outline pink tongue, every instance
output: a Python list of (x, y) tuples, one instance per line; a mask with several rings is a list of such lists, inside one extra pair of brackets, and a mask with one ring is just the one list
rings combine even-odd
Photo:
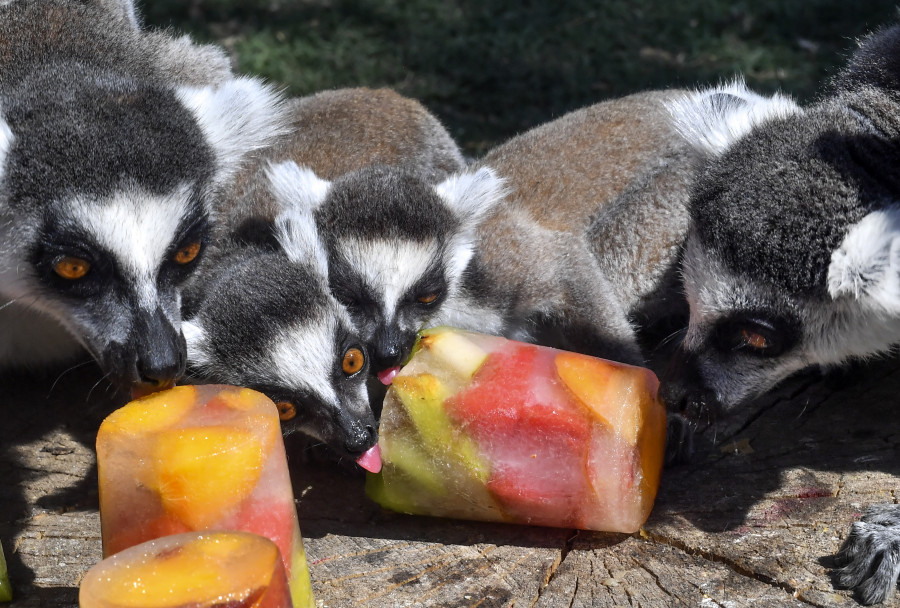
[(401, 368), (395, 366), (384, 370), (377, 373), (377, 375), (380, 381), (385, 385), (390, 385), (393, 379), (397, 374)]
[(373, 473), (377, 473), (381, 470), (382, 466), (380, 447), (376, 444), (361, 455), (356, 461), (359, 466), (368, 471)]

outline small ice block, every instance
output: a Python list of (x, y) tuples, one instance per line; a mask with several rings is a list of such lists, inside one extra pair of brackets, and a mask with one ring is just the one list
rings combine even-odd
[(98, 432), (97, 450), (103, 556), (109, 556), (127, 548), (158, 537), (196, 530), (240, 530), (259, 534), (273, 540), (283, 555), (294, 605), (299, 608), (314, 605), (281, 432), (278, 411), (272, 400), (253, 390), (227, 386), (179, 386), (135, 400), (106, 417)]
[(82, 580), (79, 592), (79, 608), (222, 608), (291, 608), (292, 604), (281, 554), (275, 544), (265, 537), (244, 532), (191, 532), (168, 536), (136, 545), (105, 559), (90, 569)]
[(405, 513), (631, 533), (637, 531), (650, 514), (660, 480), (666, 433), (666, 413), (657, 397), (658, 381), (652, 371), (583, 355), (445, 327), (423, 331), (408, 364), (395, 377), (384, 401), (379, 440), (383, 465), (381, 473), (367, 475), (367, 494), (382, 506)]
[(7, 570), (7, 567), (3, 551), (2, 544), (0, 544), (0, 602), (10, 602), (12, 599), (12, 592)]

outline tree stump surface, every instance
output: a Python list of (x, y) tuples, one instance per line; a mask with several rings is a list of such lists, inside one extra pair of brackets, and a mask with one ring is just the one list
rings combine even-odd
[[(738, 608), (746, 606), (857, 606), (850, 592), (833, 588), (827, 567), (855, 519), (871, 504), (898, 501), (900, 484), (900, 416), (896, 415), (900, 385), (900, 359), (887, 359), (827, 377), (809, 375), (794, 379), (731, 418), (711, 426), (698, 436), (694, 462), (666, 470), (653, 513), (639, 534), (627, 535), (408, 516), (385, 511), (364, 497), (362, 475), (339, 463), (302, 457), (305, 449), (299, 442), (287, 441), (298, 510), (317, 603), (321, 607), (480, 606), (540, 607), (689, 606)], [(82, 574), (102, 557), (93, 443), (100, 420), (125, 399), (111, 393), (95, 372), (82, 369), (45, 377), (1, 377), (3, 414), (0, 498), (0, 532), (16, 597), (11, 606), (74, 607)], [(885, 606), (900, 606), (896, 598)]]

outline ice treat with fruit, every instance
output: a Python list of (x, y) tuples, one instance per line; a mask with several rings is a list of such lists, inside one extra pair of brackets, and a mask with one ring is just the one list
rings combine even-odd
[(139, 544), (106, 558), (88, 571), (82, 580), (79, 592), (79, 608), (292, 608), (292, 603), (282, 558), (276, 544), (264, 537), (244, 532), (192, 532), (164, 537)]
[(3, 551), (2, 544), (0, 544), (0, 602), (8, 602), (12, 600), (12, 592), (7, 570), (7, 567)]
[(666, 412), (657, 397), (658, 380), (649, 370), (564, 351), (443, 327), (421, 333), (410, 361), (393, 380), (384, 402), (379, 439), (383, 465), (381, 474), (367, 476), (367, 494), (384, 507), (407, 513), (620, 532), (636, 532), (650, 514), (658, 487), (665, 444)]
[(295, 607), (313, 606), (309, 575), (298, 523), (277, 408), (265, 395), (249, 389), (216, 385), (176, 387), (135, 400), (106, 417), (98, 432), (97, 447), (101, 524), (104, 556), (110, 556), (136, 544), (163, 536), (198, 530), (241, 530), (265, 536), (277, 544), (284, 561)]

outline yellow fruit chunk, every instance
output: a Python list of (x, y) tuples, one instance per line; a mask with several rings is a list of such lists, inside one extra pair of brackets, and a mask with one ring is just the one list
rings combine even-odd
[(487, 357), (487, 352), (462, 335), (451, 329), (442, 327), (433, 329), (423, 333), (419, 341), (419, 346), (428, 350), (448, 368), (465, 380), (470, 379), (482, 364)]
[(191, 533), (168, 537), (133, 547), (104, 560), (88, 572), (81, 586), (80, 601), (82, 606), (112, 606), (134, 608), (157, 608), (214, 605), (236, 605), (265, 589), (272, 583), (273, 576), (282, 576), (283, 567), (276, 545), (264, 537), (240, 532), (217, 532), (198, 535)]
[(153, 489), (158, 492), (164, 509), (195, 529), (207, 528), (236, 507), (250, 495), (259, 479), (266, 451), (261, 439), (246, 430), (222, 426), (206, 426), (160, 432), (153, 449), (154, 477)]
[(639, 432), (643, 423), (642, 396), (647, 393), (646, 369), (615, 365), (603, 360), (575, 353), (561, 352), (555, 358), (557, 373), (564, 383), (580, 402), (586, 406), (593, 416), (610, 426), (616, 434), (624, 439), (632, 446), (636, 445)]
[(229, 408), (240, 411), (248, 411), (259, 408), (261, 399), (267, 399), (264, 395), (251, 389), (243, 388), (236, 388), (232, 390), (224, 390), (217, 395), (217, 398), (224, 402)]
[(197, 389), (193, 386), (179, 386), (163, 391), (157, 392), (131, 402), (109, 415), (101, 425), (98, 436), (121, 434), (133, 435), (154, 432), (174, 425), (194, 407), (197, 396)]
[(476, 445), (470, 438), (455, 431), (451, 421), (445, 411), (443, 402), (449, 395), (449, 391), (438, 378), (428, 372), (409, 376), (398, 376), (394, 381), (392, 387), (406, 410), (425, 447), (436, 461), (450, 458), (459, 462), (475, 477), (486, 483), (489, 476), (489, 467), (479, 455)]

